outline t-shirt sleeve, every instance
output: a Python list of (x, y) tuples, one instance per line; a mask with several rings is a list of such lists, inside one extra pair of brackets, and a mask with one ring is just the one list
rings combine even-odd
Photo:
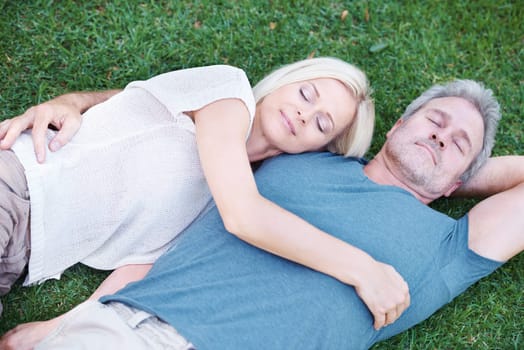
[(442, 256), (446, 256), (447, 264), (441, 268), (441, 274), (447, 285), (450, 292), (450, 301), (457, 296), (466, 290), (470, 285), (491, 273), (504, 263), (489, 259), (478, 254), (469, 248), (468, 244), (469, 224), (469, 218), (467, 214), (457, 220), (450, 239), (442, 245)]
[(224, 65), (209, 66), (192, 68), (174, 71), (158, 75), (150, 79), (143, 81), (134, 81), (127, 85), (126, 89), (137, 88), (141, 88), (147, 91), (169, 110), (174, 117), (180, 112), (197, 110), (212, 102), (223, 99), (230, 98), (237, 98), (244, 102), (249, 112), (250, 120), (250, 125), (252, 125), (255, 111), (255, 101), (249, 81), (244, 71), (236, 67)]

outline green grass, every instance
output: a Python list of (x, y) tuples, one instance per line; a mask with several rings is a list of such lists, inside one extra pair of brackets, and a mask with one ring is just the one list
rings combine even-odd
[[(524, 8), (521, 1), (358, 1), (191, 1), (49, 1), (0, 1), (0, 106), (0, 119), (9, 118), (23, 112), (28, 107), (64, 92), (123, 87), (129, 81), (146, 78), (174, 69), (208, 64), (227, 63), (244, 68), (253, 83), (276, 66), (313, 55), (337, 56), (357, 64), (367, 72), (374, 87), (378, 118), (375, 139), (370, 155), (377, 151), (387, 130), (409, 102), (430, 85), (454, 78), (468, 78), (480, 80), (493, 89), (504, 109), (495, 154), (523, 154), (524, 141), (522, 117), (524, 90)], [(524, 271), (522, 254), (494, 274), (478, 283), (452, 303), (418, 326), (394, 338), (376, 345), (373, 349), (519, 349), (524, 347)], [(88, 296), (106, 274), (75, 265), (58, 281), (49, 281), (39, 286), (24, 289), (18, 285), (4, 298), (5, 312), (0, 322), (0, 334), (21, 322), (48, 318), (65, 311)], [(472, 206), (472, 201), (440, 201), (434, 205), (456, 217)], [(347, 18), (341, 20), (343, 10), (348, 10)]]

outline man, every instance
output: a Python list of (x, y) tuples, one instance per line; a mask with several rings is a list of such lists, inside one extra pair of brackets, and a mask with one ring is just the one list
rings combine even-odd
[[(372, 316), (353, 288), (325, 275), (259, 250), (239, 240), (225, 231), (218, 212), (213, 208), (182, 235), (173, 249), (160, 258), (143, 280), (130, 284), (118, 293), (101, 298), (101, 302), (87, 302), (68, 313), (59, 327), (34, 349), (114, 348), (137, 349), (152, 348), (201, 349), (365, 349), (422, 321), (473, 283), (498, 268), (502, 263), (523, 250), (524, 164), (522, 157), (493, 158), (470, 180), (490, 155), (499, 114), (498, 106), (490, 91), (471, 81), (456, 81), (445, 86), (436, 86), (414, 101), (387, 135), (387, 141), (375, 158), (368, 163), (324, 153), (284, 156), (266, 162), (257, 173), (257, 183), (263, 195), (306, 219), (318, 227), (364, 250), (376, 259), (393, 265), (409, 284), (412, 304), (395, 323), (378, 331), (374, 329)], [(465, 217), (455, 220), (425, 205), (437, 198), (451, 194), (467, 181), (466, 193), (499, 193), (479, 203)]]

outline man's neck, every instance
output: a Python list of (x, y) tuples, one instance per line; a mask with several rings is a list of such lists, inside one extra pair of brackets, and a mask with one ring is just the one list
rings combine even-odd
[(392, 171), (389, 166), (383, 155), (383, 149), (364, 167), (364, 172), (369, 179), (374, 182), (378, 184), (383, 185), (395, 186), (403, 189), (409, 192), (415, 196), (420, 201), (425, 204), (429, 204), (433, 199), (425, 197), (411, 187), (407, 184)]

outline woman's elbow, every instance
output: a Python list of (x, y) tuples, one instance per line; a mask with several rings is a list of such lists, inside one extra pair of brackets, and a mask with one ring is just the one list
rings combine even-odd
[(248, 240), (253, 232), (252, 228), (249, 227), (250, 223), (249, 224), (249, 219), (242, 218), (237, 215), (226, 215), (222, 217), (224, 226), (227, 231), (232, 234), (243, 240)]
[(223, 223), (226, 230), (230, 233), (236, 236), (239, 236), (239, 233), (243, 230), (241, 229), (242, 225), (239, 221), (232, 217), (222, 217)]
[(249, 240), (254, 239), (257, 232), (257, 227), (259, 227), (261, 223), (259, 222), (261, 209), (257, 198), (245, 197), (241, 200), (234, 203), (236, 205), (218, 207), (225, 229), (232, 234), (243, 240)]

